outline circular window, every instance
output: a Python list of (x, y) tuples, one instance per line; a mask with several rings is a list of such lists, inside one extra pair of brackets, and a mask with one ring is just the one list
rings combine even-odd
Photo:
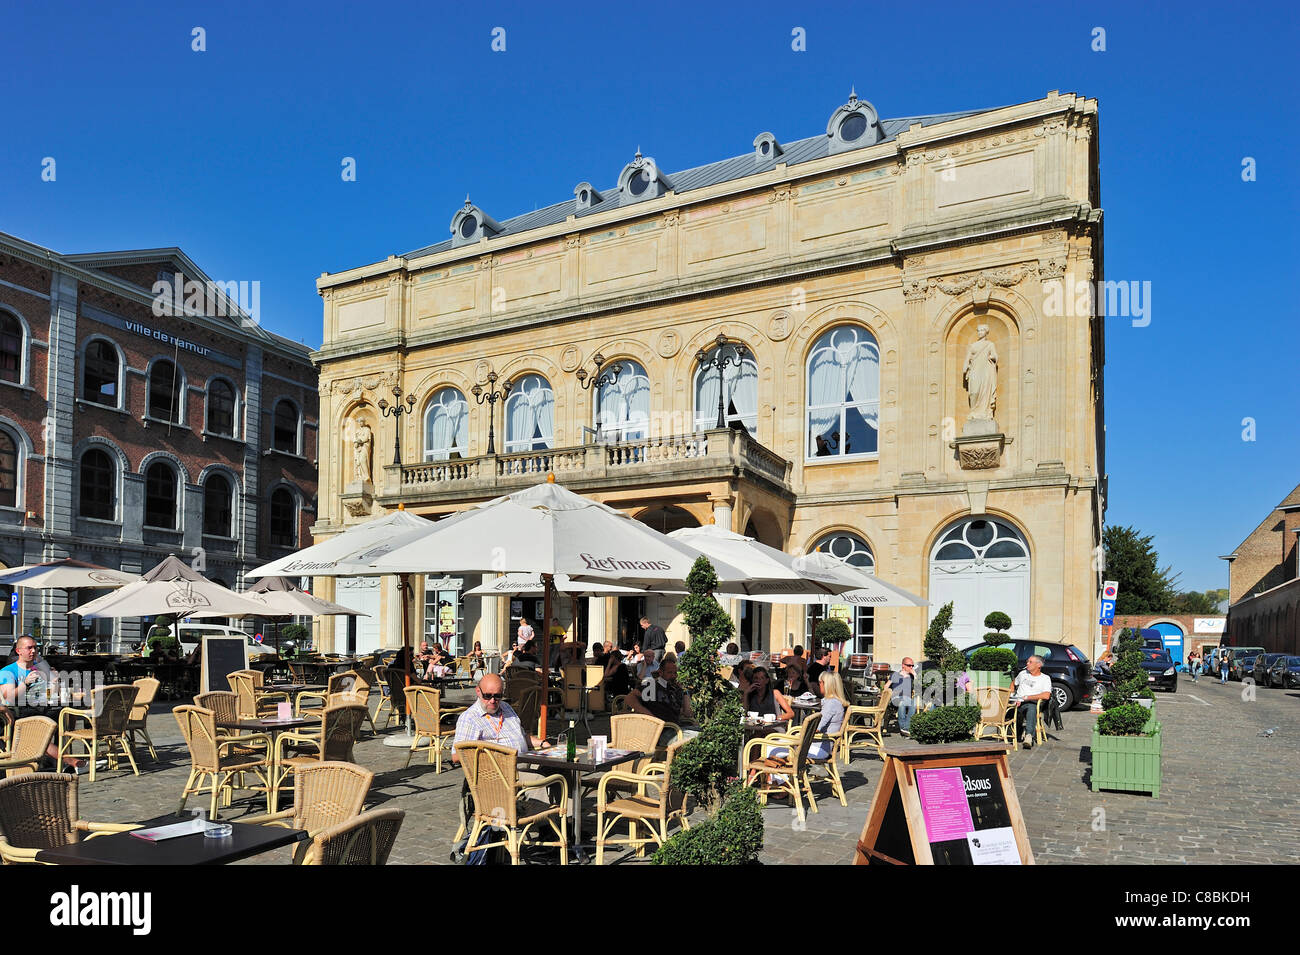
[(580, 194), (580, 202), (586, 203), (589, 198), (589, 194), (587, 190), (582, 190)]
[(771, 150), (771, 144), (767, 141), (763, 141), (760, 146), (760, 150), (763, 155), (768, 155)]
[(477, 221), (475, 217), (471, 215), (463, 218), (461, 222), (460, 229), (461, 235), (465, 238), (472, 238), (477, 230)]
[(840, 136), (844, 141), (851, 142), (855, 141), (862, 137), (867, 127), (866, 117), (861, 113), (855, 113), (844, 119), (839, 128)]
[(636, 196), (642, 195), (646, 190), (649, 184), (648, 178), (643, 170), (635, 170), (632, 174), (629, 180), (629, 189), (632, 194)]

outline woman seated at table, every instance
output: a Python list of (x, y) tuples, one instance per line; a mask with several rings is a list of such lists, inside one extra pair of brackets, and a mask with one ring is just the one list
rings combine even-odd
[(751, 686), (745, 696), (745, 704), (744, 708), (747, 713), (758, 713), (760, 719), (769, 715), (775, 716), (776, 720), (792, 720), (794, 714), (788, 700), (775, 686), (767, 670), (761, 667), (757, 667), (753, 670)]
[(744, 660), (733, 669), (730, 682), (738, 689), (742, 700), (748, 695), (752, 682), (754, 666), (750, 661)]
[(599, 687), (603, 689), (607, 697), (612, 697), (629, 693), (633, 685), (627, 667), (623, 664), (621, 652), (612, 650), (604, 659), (605, 671)]
[(476, 684), (485, 672), (487, 667), (485, 654), (481, 646), (481, 641), (476, 640), (469, 655), (471, 677)]
[[(838, 734), (843, 722), (849, 702), (846, 696), (841, 678), (837, 673), (826, 671), (820, 677), (820, 690), (822, 694), (820, 719), (816, 731), (818, 735), (833, 736)], [(827, 739), (818, 739), (813, 742), (808, 754), (809, 759), (824, 759), (829, 757), (834, 743)], [(768, 758), (782, 759), (789, 755), (788, 748), (780, 747), (769, 752)]]
[(424, 677), (428, 680), (447, 677), (451, 674), (453, 658), (444, 650), (440, 643), (435, 643), (429, 656)]
[(534, 669), (540, 669), (541, 661), (537, 653), (536, 639), (532, 638), (526, 641), (523, 647), (515, 653), (512, 662), (512, 666)]

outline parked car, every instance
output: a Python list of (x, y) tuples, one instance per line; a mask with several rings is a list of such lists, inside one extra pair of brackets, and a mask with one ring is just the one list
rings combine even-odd
[[(996, 645), (1015, 651), (1017, 657), (1016, 674), (1023, 670), (1029, 657), (1035, 654), (1043, 659), (1043, 671), (1051, 678), (1054, 695), (1061, 710), (1066, 711), (1076, 704), (1090, 701), (1096, 683), (1089, 659), (1077, 646), (1028, 640), (1012, 640)], [(987, 644), (981, 643), (961, 650), (966, 657)]]
[[(256, 642), (252, 634), (235, 627), (219, 625), (181, 623), (176, 626), (175, 633), (184, 654), (191, 654), (205, 636), (235, 636), (244, 638), (248, 645), (250, 655), (273, 652), (273, 647)], [(143, 641), (138, 649), (143, 653), (145, 644)]]
[(1300, 656), (1292, 656), (1279, 654), (1269, 670), (1268, 685), (1287, 689), (1300, 686)]
[(1235, 647), (1231, 649), (1230, 666), (1230, 678), (1239, 681), (1250, 674), (1255, 658), (1258, 654), (1266, 652), (1264, 647)]
[(1278, 658), (1286, 656), (1281, 653), (1261, 653), (1256, 656), (1251, 671), (1258, 685), (1271, 686), (1271, 668)]
[(1162, 649), (1158, 650), (1148, 648), (1143, 650), (1142, 668), (1147, 672), (1148, 686), (1157, 689), (1165, 689), (1172, 693), (1177, 691), (1178, 672), (1172, 657), (1167, 650)]

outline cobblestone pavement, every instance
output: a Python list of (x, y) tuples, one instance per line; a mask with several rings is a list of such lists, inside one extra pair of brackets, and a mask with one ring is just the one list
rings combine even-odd
[[(1300, 691), (1256, 688), (1254, 701), (1243, 700), (1243, 685), (1202, 681), (1181, 680), (1177, 694), (1157, 693), (1158, 715), (1164, 727), (1164, 764), (1161, 797), (1113, 792), (1092, 793), (1088, 784), (1091, 731), (1095, 716), (1078, 709), (1066, 715), (1065, 729), (1039, 748), (1011, 753), (1010, 764), (1037, 862), (1138, 864), (1292, 863), (1300, 853)], [(417, 756), (409, 770), (401, 768), (407, 754), (368, 734), (356, 747), (357, 760), (377, 773), (367, 808), (392, 804), (408, 812), (390, 862), (411, 864), (447, 864), (463, 776), (454, 769), (438, 775)], [(789, 805), (774, 799), (765, 812), (766, 831), (763, 861), (769, 864), (844, 864), (850, 862), (882, 766), (873, 754), (856, 758), (843, 772), (849, 807), (842, 807), (825, 786), (817, 787), (818, 809), (799, 827)], [(80, 801), (83, 818), (121, 823), (149, 818), (175, 807), (188, 771), (188, 756), (168, 704), (158, 704), (148, 722), (161, 759), (155, 764), (140, 750), (141, 778), (122, 772), (105, 773), (92, 786), (82, 776)], [(265, 802), (244, 797), (220, 814), (227, 819), (265, 810)], [(287, 861), (284, 853), (272, 853), (248, 861), (261, 864)], [(558, 861), (554, 852), (536, 851), (535, 862)], [(626, 851), (607, 856), (607, 861), (635, 862)], [(590, 815), (584, 831), (590, 837), (595, 824)], [(594, 796), (586, 802), (594, 816)], [(1271, 738), (1259, 734), (1275, 727)]]

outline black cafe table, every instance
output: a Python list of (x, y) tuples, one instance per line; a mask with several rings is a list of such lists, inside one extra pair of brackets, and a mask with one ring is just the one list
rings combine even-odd
[[(304, 830), (235, 822), (231, 822), (231, 836), (209, 839), (201, 832), (157, 842), (143, 840), (126, 832), (103, 835), (70, 845), (38, 851), (36, 858), (41, 863), (72, 865), (214, 865), (227, 864), (308, 839), (308, 833)], [(141, 829), (187, 821), (191, 817), (168, 814), (141, 823)]]
[(579, 751), (574, 760), (568, 760), (562, 751), (555, 749), (518, 753), (517, 765), (530, 765), (545, 773), (559, 773), (569, 777), (571, 802), (572, 849), (579, 861), (585, 862), (587, 857), (582, 842), (582, 815), (581, 810), (582, 788), (582, 775), (587, 774), (602, 774), (618, 765), (641, 758), (647, 754), (637, 751), (622, 751), (597, 763), (591, 759), (590, 747), (579, 747)]

